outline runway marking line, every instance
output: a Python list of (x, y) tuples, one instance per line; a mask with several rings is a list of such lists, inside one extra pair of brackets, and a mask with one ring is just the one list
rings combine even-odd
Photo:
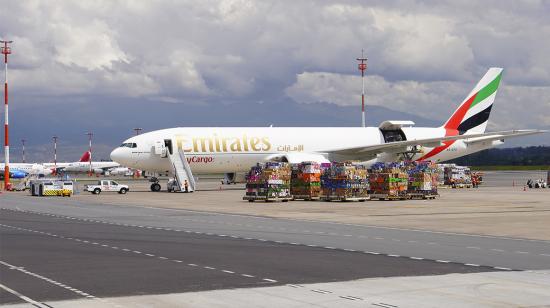
[[(334, 247), (328, 246), (320, 246), (303, 244), (292, 242), (286, 242), (275, 240), (268, 240), (260, 238), (256, 239), (252, 238), (245, 238), (223, 234), (214, 234), (215, 236), (224, 237), (229, 237), (241, 239), (246, 239), (255, 240), (263, 242), (272, 242), (281, 244), (300, 245), (304, 246), (324, 248), (324, 249), (339, 250), (351, 252), (356, 252), (355, 250), (349, 249), (342, 249)], [(426, 258), (409, 257), (410, 259), (432, 261), (442, 263), (453, 263), (466, 265), (471, 266), (476, 266), (468, 263), (456, 262), (449, 261), (443, 260), (437, 260)], [(0, 208), (0, 209), (27, 213), (39, 215), (47, 215), (44, 213), (32, 211), (20, 210), (16, 210), (4, 208)], [(365, 251), (363, 253), (371, 254), (376, 255), (383, 255), (391, 257), (402, 257), (399, 255), (393, 255), (375, 252)], [(514, 269), (509, 269), (505, 267), (485, 266), (486, 267), (493, 268), (499, 270), (514, 270)], [(204, 234), (206, 233), (196, 231), (185, 230), (183, 231), (187, 233)], [(55, 215), (56, 217), (63, 218), (70, 218), (70, 216)], [(480, 249), (480, 247), (470, 246), (467, 248)], [(148, 226), (144, 228), (153, 229), (158, 229), (155, 227)], [(429, 242), (426, 244), (437, 245), (438, 243), (433, 242)], [(379, 237), (375, 237), (375, 239), (383, 239), (385, 238)], [(541, 254), (539, 255), (550, 256), (550, 254)], [(82, 219), (89, 222), (94, 220)], [(32, 232), (44, 233), (40, 231), (32, 231)], [(314, 232), (320, 234), (326, 233), (324, 232)], [(413, 243), (418, 241), (407, 241)], [(515, 269), (516, 272), (522, 270)], [(182, 231), (180, 230), (171, 230), (174, 231)], [(497, 249), (491, 249), (497, 251)], [(71, 238), (65, 238), (68, 239), (73, 239)]]
[(362, 298), (351, 296), (338, 296), (341, 298), (351, 300), (363, 300)]
[(6, 286), (2, 284), (0, 284), (0, 288), (1, 288), (10, 293), (31, 304), (37, 307), (42, 308), (46, 308), (51, 306), (45, 305), (30, 298)]
[[(16, 266), (3, 261), (0, 261), (0, 265), (1, 264), (13, 270), (16, 270), (39, 279), (43, 280), (54, 285), (56, 285), (62, 287), (80, 295), (86, 294), (85, 297), (87, 298), (100, 299), (96, 297), (82, 291), (78, 289), (70, 287), (66, 285), (56, 281), (52, 279), (41, 275), (27, 270), (22, 267), (18, 267)], [(42, 307), (44, 306), (39, 306)]]
[(317, 289), (313, 289), (310, 291), (323, 294), (329, 294), (333, 293), (333, 292), (325, 290)]
[[(29, 229), (12, 226), (3, 224), (0, 224), (0, 226), (29, 232), (46, 234), (40, 231)], [(107, 248), (115, 249), (121, 251), (130, 252), (134, 253), (135, 251), (128, 249), (124, 248), (120, 249), (116, 246), (100, 245)], [(76, 241), (83, 242), (82, 240), (78, 239), (68, 238), (61, 236), (57, 238), (59, 238)], [(274, 283), (279, 281), (272, 279), (268, 278), (264, 278), (261, 280)], [(222, 272), (229, 274), (235, 274), (235, 272), (227, 270), (219, 270)], [(217, 269), (215, 267), (203, 266), (203, 268), (213, 270)], [(250, 275), (246, 274), (239, 274), (245, 277), (254, 278), (255, 276)], [(188, 266), (195, 267), (199, 267), (199, 265), (193, 263), (189, 263)], [(169, 260), (169, 258), (161, 256), (157, 256), (158, 259)], [(157, 255), (146, 253), (144, 255), (151, 257), (155, 257)], [(56, 285), (69, 289), (70, 288), (60, 283)], [(176, 262), (180, 263), (183, 261), (177, 260), (170, 260)], [(0, 265), (5, 262), (0, 261)], [(24, 272), (24, 269), (18, 269)], [(91, 244), (88, 240), (87, 243)], [(48, 280), (45, 277), (44, 280)], [(96, 297), (91, 296), (95, 299)], [(34, 275), (35, 274), (29, 274)]]

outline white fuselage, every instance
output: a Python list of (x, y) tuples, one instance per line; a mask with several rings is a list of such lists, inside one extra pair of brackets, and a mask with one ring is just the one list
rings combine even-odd
[[(379, 128), (375, 127), (358, 128), (320, 127), (307, 128), (295, 127), (223, 127), (214, 128), (194, 127), (192, 128), (175, 128), (154, 131), (130, 138), (111, 153), (111, 158), (121, 164), (133, 168), (147, 171), (171, 174), (172, 168), (169, 158), (162, 157), (156, 146), (167, 140), (172, 140), (175, 148), (182, 149), (194, 174), (245, 172), (257, 163), (284, 156), (288, 158), (298, 157), (303, 160), (315, 160), (322, 156), (332, 161), (357, 160), (357, 157), (348, 157), (344, 155), (335, 155), (328, 153), (335, 150), (385, 144), (384, 136)], [(454, 141), (436, 154), (428, 158), (433, 161), (444, 161), (492, 147), (499, 142), (479, 143), (473, 146), (460, 141)], [(408, 140), (442, 137), (446, 132), (444, 128), (403, 127), (402, 131)], [(393, 161), (399, 159), (399, 153), (382, 153), (373, 159), (369, 159), (369, 163), (380, 161)], [(422, 159), (424, 155), (431, 152), (434, 148), (420, 147), (412, 159)]]
[[(41, 164), (31, 163), (12, 163), (8, 166), (10, 166), (10, 171), (18, 171), (23, 172), (29, 175), (48, 175), (52, 173), (50, 169), (45, 167)], [(0, 167), (0, 173), (3, 173), (5, 168), (5, 164), (1, 162)]]
[[(72, 162), (68, 163), (58, 163), (54, 165), (53, 163), (49, 163), (43, 164), (48, 168), (56, 168), (54, 167), (61, 168), (63, 173), (86, 173), (90, 171), (90, 162)], [(91, 162), (91, 168), (93, 172), (98, 173), (102, 171), (108, 170), (112, 168), (120, 167), (120, 164), (113, 162)]]

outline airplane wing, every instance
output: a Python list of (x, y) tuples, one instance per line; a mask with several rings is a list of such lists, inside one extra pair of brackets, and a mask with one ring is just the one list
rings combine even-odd
[(479, 137), (475, 138), (470, 138), (463, 141), (467, 144), (474, 144), (480, 142), (484, 142), (498, 140), (507, 139), (507, 138), (523, 136), (548, 132), (545, 130), (513, 130), (515, 131), (510, 131), (496, 132), (495, 135)]
[(443, 146), (445, 141), (462, 140), (468, 143), (497, 140), (520, 136), (542, 133), (547, 132), (542, 130), (514, 130), (510, 131), (505, 131), (486, 133), (463, 135), (449, 136), (433, 138), (421, 139), (402, 141), (352, 148), (345, 148), (326, 151), (328, 153), (348, 156), (354, 159), (365, 159), (375, 157), (377, 154), (385, 152), (390, 153), (399, 153), (407, 151), (408, 148), (412, 146), (417, 146), (434, 147)]

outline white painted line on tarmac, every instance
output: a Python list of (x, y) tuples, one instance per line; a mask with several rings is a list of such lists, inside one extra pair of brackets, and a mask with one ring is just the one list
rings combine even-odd
[(227, 270), (220, 270), (225, 273), (234, 274), (235, 272)]
[(313, 289), (310, 291), (323, 294), (329, 294), (333, 293), (333, 292), (325, 290), (317, 289)]
[(515, 253), (522, 254), (527, 254), (530, 252), (520, 251), (515, 251)]
[(362, 298), (351, 296), (340, 296), (338, 297), (350, 300), (363, 300)]
[(246, 274), (242, 274), (240, 275), (246, 277), (250, 278), (254, 278), (256, 276)]
[(512, 269), (511, 268), (501, 267), (493, 267), (493, 268), (501, 270), (511, 271)]
[(271, 279), (266, 278), (262, 279), (262, 280), (274, 283), (275, 283), (279, 281)]
[(424, 260), (424, 258), (418, 257), (409, 257), (410, 259), (419, 260)]
[(380, 255), (381, 254), (377, 252), (365, 251), (364, 252), (364, 253), (376, 255)]
[[(0, 264), (10, 268), (10, 269), (19, 271), (34, 277), (45, 281), (58, 286), (65, 288), (74, 292), (80, 295), (77, 291), (81, 292), (81, 291), (75, 288), (70, 287), (54, 280), (27, 270), (22, 267), (18, 267), (3, 261), (0, 261)], [(90, 296), (90, 298), (97, 298), (94, 296)], [(44, 306), (38, 306), (41, 307), (46, 307)]]
[(10, 293), (31, 304), (37, 307), (44, 308), (50, 307), (34, 300), (16, 291), (2, 284), (0, 284), (0, 288), (1, 288)]
[(444, 260), (435, 260), (436, 262), (443, 263), (449, 263), (452, 261)]
[(480, 265), (479, 264), (465, 263), (464, 265), (468, 266), (479, 267)]
[(492, 251), (503, 252), (505, 251), (501, 249), (491, 249)]

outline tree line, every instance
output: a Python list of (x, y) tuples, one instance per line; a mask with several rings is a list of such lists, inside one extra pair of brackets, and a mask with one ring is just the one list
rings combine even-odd
[(520, 166), (545, 165), (550, 165), (550, 146), (530, 146), (528, 147), (502, 148), (495, 148), (482, 151), (452, 160), (451, 163), (455, 163), (460, 165), (477, 166), (497, 166), (501, 165)]

